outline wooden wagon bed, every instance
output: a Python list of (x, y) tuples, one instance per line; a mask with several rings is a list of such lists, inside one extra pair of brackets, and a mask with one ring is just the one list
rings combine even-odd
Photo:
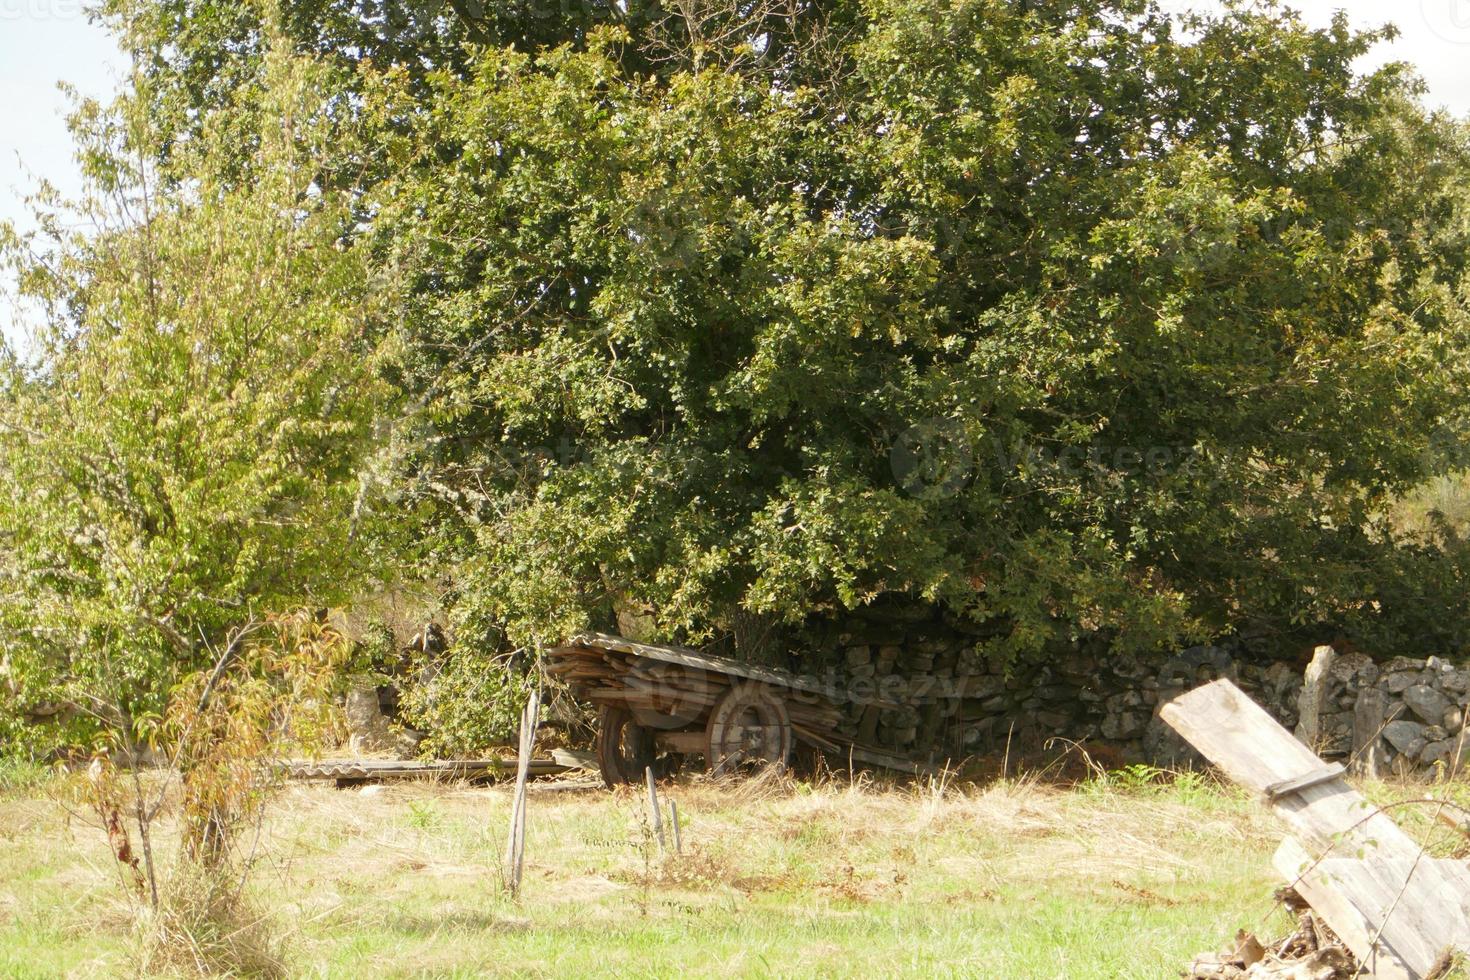
[[(859, 762), (910, 772), (920, 770), (913, 761), (839, 735), (836, 729), (843, 713), (837, 702), (842, 695), (809, 678), (678, 647), (642, 643), (603, 634), (585, 634), (549, 652), (550, 672), (564, 680), (576, 695), (599, 705), (598, 761), (604, 780), (610, 785), (641, 780), (648, 767), (661, 777), (676, 772), (691, 756), (700, 756), (711, 771), (719, 773), (754, 764), (788, 765), (796, 755), (810, 759), (824, 754), (843, 764)], [(868, 701), (880, 706), (886, 703), (876, 698)]]

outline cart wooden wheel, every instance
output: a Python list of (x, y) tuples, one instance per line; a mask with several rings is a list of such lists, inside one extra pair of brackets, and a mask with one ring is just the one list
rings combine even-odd
[(792, 730), (785, 702), (765, 689), (753, 686), (736, 686), (714, 707), (706, 727), (707, 741), (706, 759), (711, 773), (720, 774), (745, 766), (774, 765), (784, 767), (792, 750)]
[(643, 782), (646, 768), (653, 766), (656, 778), (664, 778), (677, 772), (682, 762), (681, 756), (661, 750), (656, 743), (657, 730), (640, 724), (629, 709), (620, 705), (606, 705), (600, 710), (596, 748), (596, 752), (600, 771), (607, 786), (611, 788), (621, 784)]

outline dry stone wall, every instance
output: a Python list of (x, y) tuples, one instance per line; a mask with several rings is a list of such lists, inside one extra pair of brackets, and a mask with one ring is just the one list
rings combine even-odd
[(1465, 744), (1470, 735), (1465, 728), (1470, 692), (1470, 668), (1435, 656), (1422, 660), (1400, 657), (1382, 664), (1357, 662), (1351, 676), (1343, 677), (1339, 698), (1340, 713), (1335, 722), (1336, 742), (1330, 747), (1339, 757), (1351, 748), (1351, 739), (1342, 738), (1343, 730), (1352, 731), (1352, 714), (1345, 706), (1356, 701), (1355, 694), (1367, 688), (1376, 688), (1382, 695), (1384, 710), (1380, 738), (1372, 743), (1387, 764), (1400, 771), (1432, 768), (1442, 765), (1459, 772), (1470, 753)]
[[(1059, 650), (1042, 662), (1004, 668), (981, 655), (984, 638), (938, 618), (858, 618), (813, 641), (807, 652), (785, 665), (847, 694), (842, 734), (858, 743), (933, 761), (1010, 752), (1013, 756), (1041, 752), (1065, 741), (1110, 746), (1117, 757), (1166, 766), (1188, 765), (1199, 759), (1158, 717), (1158, 707), (1184, 691), (1218, 678), (1230, 678), (1286, 726), (1296, 729), (1304, 663), (1286, 661), (1259, 641), (1237, 638), (1155, 659), (1115, 654), (1088, 640)], [(1359, 652), (1336, 656), (1321, 685), (1318, 748), (1329, 759), (1347, 759), (1353, 752), (1356, 707), (1363, 690), (1379, 691), (1385, 709), (1381, 721), (1361, 741), (1375, 748), (1378, 759), (1402, 771), (1458, 763), (1470, 702), (1470, 667), (1458, 667), (1436, 657), (1423, 661), (1398, 658), (1382, 664)], [(873, 695), (894, 704), (870, 704)]]

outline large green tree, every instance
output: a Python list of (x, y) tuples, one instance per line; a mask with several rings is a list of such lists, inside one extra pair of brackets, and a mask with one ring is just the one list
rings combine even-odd
[(700, 47), (664, 74), (627, 70), (636, 35), (613, 26), (556, 49), (484, 48), (464, 75), (440, 75), (427, 111), (406, 85), (373, 96), (384, 122), (414, 126), (385, 137), (402, 169), (378, 192), (376, 231), (414, 285), (406, 299), (443, 438), (424, 463), (422, 491), (452, 505), (466, 622), (507, 625), (519, 640), (558, 635), (619, 607), (650, 611), (661, 635), (698, 639), (751, 613), (793, 622), (890, 595), (939, 604), (997, 630), (996, 653), (1019, 656), (1085, 630), (1145, 648), (1246, 623), (1372, 627), (1382, 645), (1457, 639), (1443, 596), (1415, 595), (1398, 576), (1404, 557), (1380, 517), (1386, 500), (1432, 470), (1432, 438), (1465, 409), (1466, 134), (1417, 106), (1418, 82), (1402, 65), (1360, 75), (1353, 63), (1386, 35), (1312, 29), (1281, 9), (1240, 10), (1181, 26), (1140, 1), (1110, 0), (1043, 5), (995, 0), (863, 0), (795, 52), (801, 71), (764, 66), (744, 34)]
[(1144, 648), (1237, 625), (1323, 623), (1374, 631), (1381, 648), (1463, 640), (1461, 620), (1441, 613), (1464, 579), (1440, 542), (1399, 543), (1381, 516), (1392, 496), (1452, 459), (1442, 445), (1465, 412), (1466, 133), (1418, 107), (1419, 84), (1403, 65), (1360, 74), (1353, 64), (1390, 31), (1354, 34), (1343, 19), (1320, 31), (1270, 3), (1180, 23), (1144, 0), (839, 0), (802, 4), (544, 5), (394, 9), (324, 0), (222, 6), (205, 0), (118, 0), (103, 9), (146, 61), (132, 104), (155, 125), (163, 176), (188, 187), (195, 164), (177, 162), (202, 130), (239, 134), (214, 143), (205, 167), (226, 187), (247, 187), (258, 174), (253, 129), (238, 122), (264, 77), (259, 25), (275, 15), (294, 46), (334, 64), (333, 128), (373, 127), (373, 139), (329, 142), (314, 186), (342, 191), (354, 240), (404, 287), (395, 295), (410, 340), (394, 379), (412, 403), (365, 513), (431, 515), (435, 575), (448, 568), (466, 643), (545, 640), (624, 610), (650, 613), (660, 635), (698, 640), (752, 616), (794, 623), (884, 597), (937, 604), (992, 629), (998, 655), (1023, 655), (1085, 630)]

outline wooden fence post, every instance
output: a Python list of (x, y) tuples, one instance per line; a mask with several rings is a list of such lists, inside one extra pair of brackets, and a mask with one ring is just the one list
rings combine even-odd
[(530, 764), (539, 717), (539, 693), (533, 690), (522, 713), (516, 782), (513, 797), (512, 812), (505, 859), (511, 896), (517, 898), (522, 877), (526, 812), (526, 791)]
[(665, 849), (665, 840), (662, 823), (662, 819), (656, 791), (655, 779), (651, 765), (645, 771), (648, 799), (651, 815), (652, 827), (661, 854)]

